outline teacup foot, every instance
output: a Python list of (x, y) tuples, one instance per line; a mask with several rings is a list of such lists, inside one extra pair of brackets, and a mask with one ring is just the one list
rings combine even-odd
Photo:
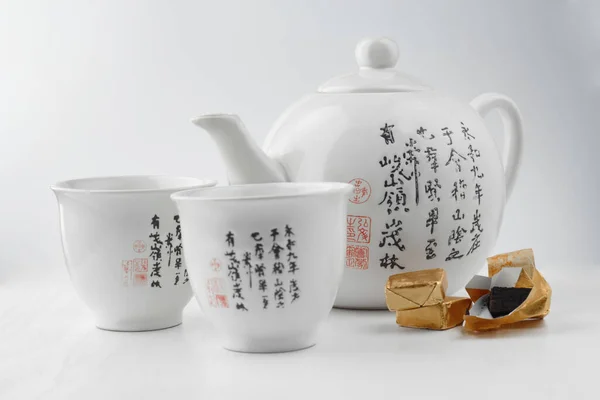
[(149, 320), (114, 321), (100, 320), (96, 321), (96, 327), (102, 330), (121, 332), (139, 332), (159, 330), (168, 329), (182, 324), (182, 316), (176, 316), (174, 317), (167, 317)]
[(316, 341), (313, 334), (287, 338), (232, 338), (223, 343), (223, 347), (228, 350), (236, 352), (251, 353), (276, 353), (297, 351), (309, 348), (315, 345)]

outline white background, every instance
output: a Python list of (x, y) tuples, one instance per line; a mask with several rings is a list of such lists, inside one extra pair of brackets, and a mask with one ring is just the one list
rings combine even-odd
[[(355, 71), (354, 46), (364, 36), (386, 35), (398, 41), (401, 51), (399, 67), (435, 87), (467, 102), (483, 91), (505, 92), (518, 103), (525, 121), (525, 153), (517, 184), (508, 205), (496, 252), (533, 247), (540, 266), (550, 264), (571, 270), (589, 266), (597, 261), (597, 245), (600, 235), (598, 198), (600, 177), (598, 162), (600, 98), (600, 2), (588, 1), (316, 1), (0, 1), (0, 170), (2, 174), (0, 282), (16, 274), (65, 273), (60, 244), (57, 207), (48, 185), (68, 178), (118, 174), (173, 174), (215, 178), (225, 183), (225, 168), (209, 136), (189, 122), (190, 117), (204, 112), (234, 112), (240, 114), (256, 139), (262, 142), (275, 118), (288, 106), (332, 76)], [(488, 118), (498, 143), (502, 145), (499, 117)]]
[[(202, 398), (389, 398), (506, 398), (506, 392), (516, 399), (528, 392), (545, 399), (596, 398), (598, 346), (597, 292), (600, 273), (590, 271), (598, 264), (600, 171), (597, 154), (600, 143), (600, 1), (519, 0), (311, 1), (136, 1), (132, 0), (60, 1), (0, 0), (0, 167), (3, 185), (0, 203), (0, 399), (167, 398), (198, 396)], [(496, 252), (533, 247), (538, 266), (554, 288), (552, 312), (548, 319), (525, 328), (503, 330), (481, 337), (471, 337), (458, 328), (445, 333), (397, 328), (388, 312), (333, 311), (315, 348), (290, 354), (253, 356), (220, 350), (217, 337), (194, 303), (187, 307), (181, 327), (149, 333), (123, 334), (95, 330), (91, 316), (70, 288), (60, 246), (57, 205), (48, 186), (56, 181), (78, 177), (120, 174), (171, 174), (215, 178), (225, 183), (225, 169), (209, 137), (189, 122), (190, 117), (204, 112), (234, 112), (240, 114), (256, 139), (262, 143), (274, 119), (294, 101), (330, 77), (355, 70), (354, 46), (361, 37), (383, 35), (396, 39), (401, 49), (399, 68), (466, 102), (485, 90), (506, 93), (518, 103), (525, 121), (525, 151), (519, 178), (508, 205)], [(499, 121), (496, 115), (488, 119), (497, 143), (502, 146)], [(496, 374), (510, 379), (496, 388), (485, 384)]]

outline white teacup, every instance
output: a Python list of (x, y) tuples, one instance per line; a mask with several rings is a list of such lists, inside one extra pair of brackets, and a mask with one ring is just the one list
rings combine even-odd
[(178, 325), (182, 320), (182, 311), (192, 296), (185, 262), (183, 258), (180, 222), (176, 208), (169, 195), (184, 189), (214, 186), (216, 182), (192, 178), (159, 176), (123, 176), (117, 177), (88, 178), (61, 182), (51, 187), (55, 193), (59, 204), (62, 241), (67, 267), (76, 292), (93, 312), (97, 326), (102, 329), (122, 331), (142, 331), (166, 328)]
[(346, 236), (346, 214), (348, 198), (353, 186), (343, 183), (274, 183), (210, 188), (180, 192), (173, 195), (180, 211), (186, 258), (193, 290), (200, 307), (216, 328), (225, 348), (236, 351), (251, 352), (278, 352), (302, 349), (315, 344), (318, 329), (332, 308), (344, 267)]

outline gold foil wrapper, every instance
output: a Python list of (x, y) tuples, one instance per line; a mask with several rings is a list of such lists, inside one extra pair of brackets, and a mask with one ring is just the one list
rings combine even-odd
[(462, 325), (464, 316), (471, 306), (471, 299), (458, 297), (447, 297), (440, 303), (433, 305), (408, 310), (396, 311), (396, 324), (406, 327), (418, 328), (436, 330), (446, 330), (457, 326)]
[[(531, 292), (525, 301), (508, 315), (496, 318), (492, 318), (488, 311), (482, 307), (488, 308), (483, 304), (486, 300), (482, 296), (474, 298), (484, 290), (485, 276), (478, 280), (474, 278), (467, 286), (467, 291), (475, 303), (472, 315), (465, 316), (465, 330), (470, 331), (483, 331), (497, 329), (505, 325), (531, 319), (540, 319), (548, 315), (550, 308), (552, 291), (550, 285), (535, 267), (532, 249), (528, 249), (511, 253), (503, 254), (488, 258), (488, 275), (490, 287), (495, 276), (505, 269), (519, 268), (520, 272), (507, 270), (505, 275), (511, 274), (516, 277), (515, 284), (511, 287), (531, 288)], [(478, 316), (475, 310), (484, 310)]]
[(443, 269), (429, 269), (393, 275), (389, 277), (385, 287), (386, 303), (390, 311), (399, 311), (437, 305), (443, 302), (445, 297), (445, 293), (448, 284), (446, 274)]
[(523, 268), (530, 277), (533, 277), (533, 271), (535, 268), (535, 261), (533, 251), (532, 249), (524, 249), (522, 250), (500, 254), (487, 258), (488, 268), (488, 276), (491, 277), (497, 274), (502, 268), (509, 267)]

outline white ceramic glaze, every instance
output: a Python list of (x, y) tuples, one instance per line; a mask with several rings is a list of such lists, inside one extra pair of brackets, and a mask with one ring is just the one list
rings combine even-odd
[(93, 313), (97, 326), (102, 329), (122, 331), (141, 331), (168, 328), (181, 323), (182, 310), (192, 297), (192, 293), (183, 256), (179, 220), (176, 207), (169, 197), (172, 193), (185, 189), (214, 186), (216, 182), (197, 179), (161, 176), (124, 176), (120, 177), (89, 178), (61, 182), (51, 187), (58, 199), (63, 248), (69, 275), (77, 293)]
[(233, 186), (186, 191), (172, 195), (178, 206), (181, 217), (186, 259), (192, 285), (196, 299), (204, 313), (217, 329), (225, 348), (236, 351), (251, 352), (278, 352), (302, 349), (315, 344), (318, 330), (332, 308), (344, 267), (345, 229), (348, 196), (352, 189), (351, 185), (340, 183), (273, 183), (268, 184)]
[[(275, 124), (261, 151), (251, 140), (241, 121), (234, 115), (204, 115), (192, 121), (212, 134), (229, 168), (229, 179), (234, 184), (275, 181), (330, 181), (349, 182), (355, 186), (355, 194), (349, 201), (347, 228), (348, 242), (346, 268), (335, 306), (351, 308), (385, 308), (383, 289), (388, 276), (398, 272), (441, 267), (448, 272), (450, 294), (459, 289), (484, 265), (485, 258), (490, 255), (500, 228), (506, 198), (513, 186), (521, 156), (522, 124), (519, 112), (513, 101), (505, 96), (491, 93), (478, 96), (470, 105), (438, 93), (410, 76), (393, 68), (399, 55), (394, 41), (383, 38), (362, 40), (356, 49), (359, 72), (334, 78), (322, 85), (317, 93), (305, 97), (286, 111)], [(481, 117), (493, 109), (499, 110), (503, 119), (507, 144), (503, 161)]]

